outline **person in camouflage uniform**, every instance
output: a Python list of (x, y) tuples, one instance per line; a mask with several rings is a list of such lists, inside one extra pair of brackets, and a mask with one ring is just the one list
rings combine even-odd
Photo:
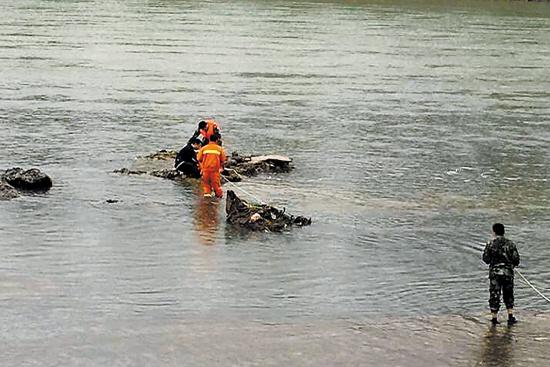
[(503, 224), (499, 223), (495, 223), (492, 228), (494, 238), (486, 244), (483, 254), (483, 261), (489, 265), (489, 278), (490, 282), (489, 293), (490, 291), (489, 305), (491, 310), (492, 318), (491, 323), (498, 324), (497, 316), (500, 306), (500, 296), (502, 291), (503, 300), (508, 312), (508, 324), (512, 324), (517, 321), (513, 315), (514, 299), (514, 272), (513, 268), (519, 265), (520, 257), (515, 244), (510, 240), (504, 237), (505, 229)]

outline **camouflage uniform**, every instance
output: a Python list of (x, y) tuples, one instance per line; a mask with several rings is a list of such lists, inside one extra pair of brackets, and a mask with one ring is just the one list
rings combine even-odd
[(515, 244), (511, 241), (502, 236), (497, 236), (496, 238), (488, 242), (483, 253), (483, 261), (489, 265), (490, 294), (489, 305), (492, 312), (498, 312), (500, 305), (500, 297), (502, 289), (504, 303), (508, 309), (512, 309), (514, 305), (513, 283), (514, 279), (514, 273), (513, 268), (519, 265), (520, 258)]

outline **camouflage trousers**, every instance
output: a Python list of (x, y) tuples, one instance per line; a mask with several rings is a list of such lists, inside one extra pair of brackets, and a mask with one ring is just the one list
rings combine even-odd
[(503, 301), (507, 309), (514, 308), (514, 278), (513, 276), (497, 274), (491, 274), (489, 278), (490, 280), (489, 293), (490, 291), (489, 305), (492, 312), (498, 312), (500, 305), (500, 299), (501, 293), (502, 291)]

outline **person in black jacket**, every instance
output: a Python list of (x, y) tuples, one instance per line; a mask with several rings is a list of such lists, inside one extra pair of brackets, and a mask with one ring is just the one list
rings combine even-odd
[(195, 178), (200, 178), (201, 175), (196, 155), (196, 150), (200, 149), (201, 145), (201, 141), (198, 139), (191, 139), (188, 144), (179, 151), (176, 157), (175, 162), (175, 169), (183, 173), (188, 177)]
[(516, 245), (510, 240), (504, 237), (505, 229), (503, 224), (499, 223), (495, 223), (492, 227), (494, 238), (488, 242), (484, 250), (482, 259), (489, 267), (490, 292), (489, 305), (491, 310), (492, 318), (491, 323), (498, 324), (497, 316), (500, 305), (500, 297), (502, 291), (503, 300), (508, 312), (508, 324), (513, 324), (517, 321), (513, 315), (514, 299), (514, 272), (513, 268), (519, 266), (520, 258)]

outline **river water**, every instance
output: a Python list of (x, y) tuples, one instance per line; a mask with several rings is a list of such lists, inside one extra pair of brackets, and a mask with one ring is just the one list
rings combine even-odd
[[(550, 361), (549, 305), (516, 279), (516, 292), (519, 326), (488, 329), (486, 268), (480, 261), (480, 248), (489, 237), (491, 223), (501, 221), (521, 251), (523, 273), (543, 292), (550, 293), (548, 234), (550, 198), (550, 4), (519, 1), (316, 1), (0, 1), (0, 167), (38, 167), (52, 177), (55, 185), (48, 194), (28, 195), (0, 205), (0, 352), (3, 366), (81, 366), (406, 365), (546, 365)], [(226, 150), (244, 153), (274, 153), (292, 156), (296, 170), (288, 174), (255, 177), (239, 184), (242, 189), (293, 214), (311, 216), (314, 224), (285, 233), (241, 234), (224, 224), (224, 204), (201, 201), (195, 183), (179, 184), (155, 178), (118, 176), (111, 171), (132, 165), (136, 157), (164, 148), (178, 150), (205, 116), (220, 120)]]

